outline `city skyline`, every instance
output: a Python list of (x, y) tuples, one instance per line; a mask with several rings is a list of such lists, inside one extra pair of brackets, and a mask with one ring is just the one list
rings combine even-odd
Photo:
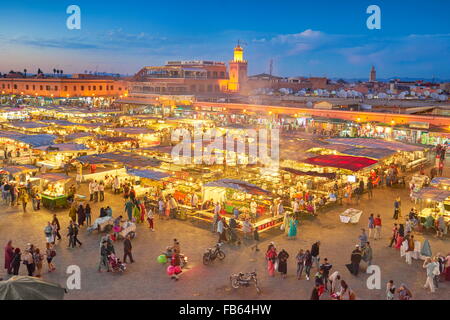
[[(385, 79), (393, 77), (450, 79), (450, 23), (446, 17), (450, 4), (442, 1), (430, 1), (425, 7), (420, 1), (409, 1), (409, 6), (385, 1), (348, 1), (344, 3), (325, 1), (318, 3), (287, 2), (274, 5), (268, 1), (247, 1), (240, 3), (234, 1), (224, 4), (218, 4), (199, 1), (189, 7), (176, 0), (169, 9), (158, 3), (135, 1), (130, 2), (128, 7), (115, 3), (77, 1), (77, 3), (44, 1), (38, 2), (24, 1), (20, 4), (6, 3), (2, 8), (3, 17), (0, 23), (0, 72), (27, 69), (29, 73), (35, 73), (38, 67), (49, 74), (53, 68), (61, 69), (68, 73), (81, 73), (86, 70), (111, 73), (134, 74), (143, 66), (164, 64), (167, 60), (214, 60), (228, 62), (232, 57), (231, 48), (240, 40), (244, 43), (246, 58), (249, 62), (249, 74), (269, 72), (269, 60), (274, 60), (273, 74), (284, 76), (325, 76), (331, 78), (367, 78), (372, 64), (377, 68), (377, 78)], [(382, 30), (368, 30), (366, 26), (366, 8), (372, 4), (380, 5), (382, 15)], [(66, 8), (73, 3), (81, 7), (81, 30), (68, 30), (65, 25), (67, 17)], [(25, 4), (27, 9), (18, 9)]]

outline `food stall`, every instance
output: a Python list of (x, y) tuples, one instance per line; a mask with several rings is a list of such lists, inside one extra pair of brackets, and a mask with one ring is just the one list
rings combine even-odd
[(443, 215), (446, 223), (450, 223), (450, 190), (444, 190), (432, 187), (426, 187), (417, 192), (412, 192), (412, 197), (418, 201), (420, 205), (420, 209), (418, 215), (423, 223), (428, 219), (436, 220), (440, 216), (438, 215)]
[(136, 193), (136, 196), (139, 197), (143, 196), (147, 193), (150, 195), (156, 193), (156, 189), (162, 189), (167, 182), (164, 182), (166, 178), (173, 176), (171, 173), (146, 169), (141, 170), (128, 168), (126, 173), (134, 179), (133, 187)]
[(0, 170), (0, 179), (3, 180), (13, 181), (20, 183), (20, 182), (25, 183), (27, 183), (30, 178), (38, 171), (38, 168), (34, 166), (30, 165), (12, 165), (10, 166), (1, 167)]
[(42, 199), (42, 205), (46, 208), (53, 210), (61, 208), (67, 208), (68, 204), (67, 184), (73, 179), (65, 174), (55, 173), (44, 173), (36, 176), (35, 179), (39, 179), (39, 186), (41, 191), (40, 195)]
[(83, 155), (94, 152), (86, 146), (82, 144), (68, 143), (62, 144), (53, 144), (51, 145), (38, 147), (33, 149), (39, 151), (40, 160), (35, 163), (40, 167), (44, 166), (49, 169), (58, 169), (64, 167), (64, 165), (75, 157)]

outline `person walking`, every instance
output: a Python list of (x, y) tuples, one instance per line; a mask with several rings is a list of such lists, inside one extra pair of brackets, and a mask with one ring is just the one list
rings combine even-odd
[(297, 232), (298, 220), (296, 216), (293, 216), (295, 217), (291, 219), (289, 223), (288, 239), (295, 239), (297, 235)]
[(14, 254), (12, 259), (10, 267), (13, 275), (19, 275), (19, 272), (22, 259), (21, 256), (22, 255), (21, 252), (20, 248), (15, 248), (14, 250)]
[(303, 271), (305, 262), (305, 254), (303, 250), (304, 249), (300, 249), (296, 257), (297, 263), (297, 279), (299, 280), (301, 279), (301, 275)]
[(330, 295), (335, 295), (340, 289), (340, 283), (341, 277), (339, 272), (338, 271), (334, 271), (329, 277), (328, 280), (330, 283), (330, 292), (329, 290)]
[(396, 288), (393, 280), (389, 280), (387, 284), (386, 285), (386, 300), (394, 300), (395, 296)]
[(4, 267), (7, 271), (7, 274), (11, 275), (12, 273), (12, 263), (11, 265), (14, 255), (14, 248), (12, 245), (12, 240), (9, 240), (5, 246), (4, 250), (5, 262)]
[(58, 219), (56, 215), (54, 213), (52, 223), (54, 231), (55, 231), (55, 235), (53, 240), (55, 241), (57, 238), (57, 240), (61, 240), (60, 229), (61, 229), (59, 220)]
[(312, 245), (310, 253), (312, 258), (312, 264), (314, 264), (317, 270), (318, 268), (319, 270), (320, 254), (320, 241), (317, 241)]
[(154, 228), (154, 215), (152, 207), (151, 209), (150, 207), (147, 211), (147, 221), (149, 224), (149, 228), (152, 230), (150, 231), (155, 231)]
[(69, 216), (72, 222), (75, 223), (76, 221), (77, 216), (77, 212), (76, 203), (74, 202), (71, 206), (71, 208), (69, 210)]
[(381, 234), (382, 222), (380, 214), (378, 214), (376, 218), (374, 220), (375, 229), (374, 240), (382, 239), (381, 238)]
[(389, 246), (390, 247), (395, 244), (397, 238), (398, 232), (398, 226), (395, 222), (392, 230), (392, 235), (391, 240)]
[(133, 211), (134, 205), (132, 201), (130, 200), (126, 200), (125, 207), (125, 212), (127, 213), (128, 221), (132, 221), (133, 215)]
[(134, 263), (134, 260), (132, 254), (132, 248), (131, 239), (130, 235), (127, 235), (124, 241), (124, 251), (123, 262), (126, 263), (127, 256), (128, 258), (129, 256), (131, 264), (132, 263)]
[(54, 230), (52, 225), (49, 221), (44, 229), (44, 232), (46, 240), (46, 243), (53, 243), (54, 241)]
[(81, 247), (82, 245), (83, 244), (79, 241), (78, 237), (79, 231), (79, 226), (77, 224), (73, 224), (73, 237), (74, 245), (76, 246), (77, 242)]
[(266, 258), (268, 267), (268, 272), (270, 276), (274, 277), (275, 275), (275, 264), (277, 260), (278, 254), (277, 254), (275, 246), (271, 243), (268, 248), (267, 252), (266, 253)]
[(359, 244), (358, 246), (357, 244), (355, 250), (352, 251), (351, 258), (351, 273), (356, 276), (358, 275), (359, 271), (360, 264), (362, 257), (362, 255)]
[(425, 289), (429, 288), (431, 293), (435, 292), (434, 280), (435, 274), (439, 271), (439, 267), (437, 263), (431, 258), (428, 257), (424, 262), (423, 267), (426, 271), (426, 281), (424, 287)]
[(87, 226), (91, 226), (91, 208), (89, 204), (90, 203), (87, 203), (85, 208), (84, 211), (86, 222)]
[(22, 257), (23, 262), (26, 266), (27, 268), (28, 276), (33, 276), (35, 269), (35, 263), (33, 257), (33, 253), (32, 248), (28, 248), (25, 252)]
[(370, 242), (367, 242), (365, 247), (362, 250), (362, 260), (364, 260), (366, 262), (368, 266), (372, 265), (373, 253), (372, 246), (371, 248)]
[(80, 204), (78, 208), (77, 213), (78, 225), (83, 227), (84, 223), (86, 217), (85, 214), (85, 210), (82, 204)]
[(359, 246), (361, 249), (365, 247), (367, 242), (368, 242), (368, 239), (365, 229), (361, 229), (361, 234), (358, 238), (360, 242), (360, 245)]
[(372, 214), (370, 214), (370, 215), (368, 219), (368, 228), (369, 232), (368, 237), (369, 239), (373, 237), (375, 233), (375, 220), (373, 212)]
[(319, 284), (315, 284), (313, 290), (311, 294), (310, 300), (320, 300), (320, 293), (319, 295), (320, 286)]
[(412, 235), (410, 235), (408, 239), (404, 241), (407, 241), (407, 248), (405, 254), (406, 263), (410, 265), (412, 264), (412, 254), (414, 253), (415, 247), (415, 243), (414, 236)]
[(329, 263), (327, 258), (325, 258), (324, 261), (324, 263), (320, 265), (320, 270), (323, 270), (323, 284), (326, 291), (327, 289), (327, 285), (330, 272), (333, 266)]
[(46, 257), (48, 268), (48, 272), (52, 272), (56, 270), (56, 269), (53, 263), (53, 260), (56, 255), (56, 250), (54, 249), (54, 245), (50, 243), (47, 243), (46, 246)]
[(283, 279), (285, 279), (287, 275), (287, 261), (289, 257), (289, 254), (284, 250), (286, 249), (283, 249), (279, 252), (278, 257), (278, 271), (282, 276)]
[(309, 280), (310, 278), (310, 271), (312, 267), (313, 262), (312, 257), (312, 256), (309, 250), (307, 250), (305, 251), (304, 264), (306, 279)]
[(22, 206), (23, 212), (27, 212), (27, 205), (29, 201), (29, 197), (28, 193), (24, 190), (22, 190), (20, 194), (20, 200), (22, 204)]
[(353, 290), (352, 290), (344, 280), (341, 280), (341, 289), (337, 295), (338, 299), (341, 300), (347, 300), (344, 298), (348, 297), (348, 300), (356, 300), (356, 295)]
[(367, 184), (368, 196), (369, 200), (372, 199), (373, 199), (373, 183), (371, 178), (369, 178)]
[(90, 196), (90, 200), (88, 200), (92, 202), (94, 199), (94, 189), (95, 185), (94, 181), (91, 181), (88, 186)]
[(35, 272), (36, 270), (35, 277), (41, 278), (42, 269), (43, 265), (44, 255), (40, 253), (40, 249), (38, 248), (34, 249), (33, 258), (35, 266)]
[(111, 271), (110, 268), (108, 260), (109, 251), (107, 245), (108, 247), (108, 240), (107, 242), (106, 240), (102, 242), (102, 245), (100, 249), (100, 260), (98, 268), (98, 272), (102, 272), (102, 268), (104, 267), (109, 273)]
[(104, 201), (104, 196), (105, 186), (103, 181), (101, 181), (98, 187), (99, 197), (101, 202)]

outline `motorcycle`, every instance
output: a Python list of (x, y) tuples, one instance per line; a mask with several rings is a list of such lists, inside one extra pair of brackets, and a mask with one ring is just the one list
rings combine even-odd
[(215, 245), (214, 249), (212, 248), (208, 248), (204, 254), (203, 257), (203, 264), (206, 265), (213, 261), (217, 258), (222, 261), (225, 257), (225, 253), (221, 250), (222, 242), (221, 244), (220, 242)]
[[(179, 255), (180, 259), (180, 267), (183, 268), (187, 265), (188, 261), (188, 259), (185, 255), (180, 253)], [(166, 252), (161, 253), (166, 256), (168, 262), (170, 263), (173, 255), (173, 252), (170, 246), (166, 250)]]
[(230, 276), (230, 280), (232, 288), (236, 289), (240, 287), (248, 287), (253, 282), (255, 286), (257, 294), (261, 294), (261, 290), (258, 285), (256, 272), (253, 272), (249, 273), (245, 273), (233, 274)]

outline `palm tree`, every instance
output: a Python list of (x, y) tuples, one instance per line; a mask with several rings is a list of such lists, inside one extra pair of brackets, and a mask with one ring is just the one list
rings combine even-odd
[(24, 75), (26, 79), (27, 73), (27, 69), (22, 70), (24, 71)]
[(63, 75), (63, 70), (60, 70), (61, 75)]
[(56, 69), (54, 67), (53, 71), (54, 77), (56, 73)]

